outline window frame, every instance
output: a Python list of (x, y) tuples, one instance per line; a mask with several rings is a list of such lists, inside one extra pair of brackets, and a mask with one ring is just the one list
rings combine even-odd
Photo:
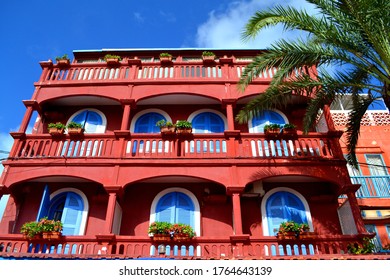
[[(216, 110), (210, 109), (202, 109), (192, 112), (188, 118), (188, 121), (192, 123), (194, 119), (194, 118), (203, 113), (213, 113), (217, 115), (222, 119), (224, 127), (224, 131), (227, 130), (228, 126), (227, 120), (225, 115), (222, 113)], [(196, 132), (196, 130), (193, 126), (193, 133), (199, 133), (201, 132)], [(221, 132), (219, 133), (224, 133), (222, 132)], [(204, 131), (203, 133), (205, 133)]]
[(149, 113), (156, 113), (161, 115), (165, 118), (167, 122), (172, 122), (172, 120), (168, 113), (160, 109), (154, 108), (150, 108), (152, 109), (146, 109), (139, 112), (134, 115), (130, 124), (130, 131), (131, 133), (135, 133), (136, 124), (139, 118)]
[[(264, 131), (261, 132), (256, 129), (259, 126), (253, 126), (253, 121), (256, 116), (253, 116), (249, 119), (248, 124), (248, 129), (249, 133), (264, 133)], [(263, 110), (266, 111), (274, 112), (280, 115), (283, 119), (285, 124), (289, 123), (289, 121), (285, 114), (279, 110), (275, 109), (271, 109), (273, 110)]]
[(105, 133), (106, 131), (107, 123), (107, 119), (104, 113), (97, 109), (93, 108), (84, 108), (82, 109), (77, 111), (69, 117), (69, 118), (66, 124), (67, 125), (71, 122), (72, 122), (74, 118), (80, 114), (85, 111), (89, 111), (97, 113), (102, 119), (102, 124), (100, 125), (98, 125), (98, 127), (97, 131), (93, 132), (90, 132), (84, 131), (84, 133), (89, 134), (96, 134)]

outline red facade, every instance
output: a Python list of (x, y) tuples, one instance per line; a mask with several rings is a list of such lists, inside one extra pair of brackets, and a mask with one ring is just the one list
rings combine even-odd
[[(200, 50), (171, 49), (173, 60), (168, 62), (159, 61), (160, 50), (116, 50), (110, 52), (122, 57), (120, 61), (112, 64), (102, 60), (107, 51), (75, 51), (73, 62), (63, 65), (49, 61), (41, 62), (42, 73), (31, 99), (23, 101), (26, 106), (26, 112), (18, 132), (11, 133), (15, 141), (9, 157), (4, 163), (0, 192), (10, 196), (0, 227), (0, 255), (22, 256), (31, 254), (63, 258), (71, 256), (83, 257), (94, 256), (148, 257), (161, 256), (180, 258), (289, 258), (298, 256), (303, 258), (330, 257), (348, 253), (347, 244), (361, 241), (368, 233), (361, 215), (362, 201), (354, 195), (361, 185), (351, 181), (339, 140), (342, 134), (334, 124), (329, 107), (325, 107), (318, 123), (308, 134), (302, 134), (302, 120), (307, 102), (299, 98), (293, 98), (289, 107), (268, 111), (263, 115), (254, 117), (247, 125), (235, 122), (236, 113), (252, 98), (265, 89), (270, 82), (275, 69), (263, 74), (243, 93), (238, 90), (237, 83), (244, 68), (258, 52), (247, 50), (217, 50), (215, 60), (202, 60)], [(173, 222), (188, 222), (196, 230), (196, 237), (186, 242), (178, 243), (172, 240), (157, 244), (148, 234), (148, 226), (155, 221), (169, 219)], [(55, 216), (65, 222), (63, 236), (58, 240), (27, 240), (20, 233), (21, 225), (40, 216)], [(300, 220), (308, 224), (312, 234), (310, 239), (278, 240), (274, 231), (281, 222), (289, 219)], [(161, 118), (173, 122), (184, 119), (192, 122), (192, 134), (161, 134), (154, 123)], [(279, 134), (273, 137), (263, 133), (263, 125), (274, 120), (280, 123), (294, 123), (298, 129), (297, 135)], [(84, 133), (52, 135), (48, 132), (47, 124), (60, 122), (67, 125), (72, 120), (84, 125)], [(31, 134), (25, 133), (35, 111), (39, 115)], [(385, 199), (380, 199), (382, 210), (388, 204)], [(384, 139), (374, 147), (385, 147)], [(387, 241), (382, 231), (382, 243)]]

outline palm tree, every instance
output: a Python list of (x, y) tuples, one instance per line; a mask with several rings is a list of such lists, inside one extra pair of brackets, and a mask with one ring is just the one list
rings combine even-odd
[[(270, 48), (258, 55), (245, 70), (239, 82), (240, 89), (244, 90), (263, 71), (276, 67), (277, 71), (272, 80), (268, 89), (246, 104), (235, 118), (241, 123), (246, 122), (252, 117), (258, 114), (263, 110), (287, 105), (293, 96), (303, 96), (309, 99), (304, 120), (304, 132), (314, 125), (319, 110), (330, 104), (334, 99), (344, 94), (351, 94), (353, 106), (348, 120), (346, 133), (347, 139), (348, 161), (356, 167), (357, 163), (355, 152), (360, 130), (360, 122), (368, 107), (379, 98), (383, 98), (386, 105), (390, 109), (390, 0), (306, 0), (313, 5), (319, 13), (313, 16), (302, 10), (298, 10), (293, 7), (276, 6), (265, 11), (258, 11), (248, 22), (242, 35), (244, 41), (256, 37), (261, 30), (281, 23), (286, 30), (299, 31), (307, 37), (289, 41), (282, 39), (273, 44)], [(325, 69), (328, 65), (338, 66), (331, 71)]]

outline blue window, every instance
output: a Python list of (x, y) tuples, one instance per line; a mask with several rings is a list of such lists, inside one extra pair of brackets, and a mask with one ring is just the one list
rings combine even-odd
[(183, 193), (179, 192), (173, 192), (166, 194), (162, 197), (159, 200), (156, 207), (156, 221), (163, 221), (173, 223), (181, 223), (188, 224), (194, 227), (194, 205), (190, 197)]
[(195, 133), (220, 133), (224, 132), (224, 122), (222, 118), (218, 115), (214, 113), (210, 112), (205, 112), (197, 115), (193, 118), (192, 122), (192, 126)]
[(71, 121), (78, 123), (82, 125), (86, 133), (103, 133), (102, 129), (103, 123), (103, 119), (101, 115), (95, 111), (89, 110), (83, 110), (78, 114), (71, 119)]
[(266, 111), (263, 111), (258, 115), (254, 117), (253, 118), (251, 122), (253, 130), (252, 132), (257, 133), (263, 133), (264, 131), (264, 126), (267, 124), (271, 124), (271, 123), (283, 125), (286, 123), (284, 118), (278, 113), (274, 111), (268, 110), (264, 110)]
[(145, 114), (138, 118), (135, 124), (134, 132), (137, 133), (156, 133), (160, 132), (160, 128), (156, 126), (156, 122), (160, 120), (166, 120), (166, 118), (162, 115), (158, 113), (152, 112), (153, 113), (149, 113)]
[(275, 235), (275, 234), (279, 228), (279, 225), (283, 222), (292, 220), (298, 223), (307, 223), (308, 221), (306, 215), (305, 207), (300, 199), (295, 195), (289, 192), (281, 191), (273, 194), (269, 197), (266, 203), (266, 212), (268, 223), (269, 235)]
[(58, 195), (52, 199), (48, 213), (48, 219), (61, 220), (63, 224), (63, 235), (78, 235), (80, 230), (80, 226), (84, 207), (82, 198), (77, 194), (73, 192), (65, 192)]

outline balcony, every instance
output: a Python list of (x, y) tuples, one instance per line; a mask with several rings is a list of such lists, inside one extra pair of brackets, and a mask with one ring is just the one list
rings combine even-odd
[(352, 183), (362, 185), (356, 193), (357, 198), (390, 198), (390, 175), (382, 175), (380, 176), (351, 176)]
[(269, 139), (263, 134), (242, 133), (231, 138), (222, 134), (192, 134), (186, 137), (175, 136), (166, 138), (158, 134), (132, 134), (125, 138), (119, 138), (113, 134), (86, 134), (78, 138), (67, 135), (56, 137), (46, 134), (32, 134), (22, 137), (15, 142), (15, 147), (10, 155), (10, 159), (38, 159), (62, 157), (71, 158), (85, 158), (138, 159), (146, 158), (161, 159), (167, 158), (174, 159), (184, 158), (195, 159), (231, 158), (242, 159), (310, 159), (338, 159), (337, 150), (332, 141), (335, 136), (319, 133), (311, 133), (307, 135), (299, 135), (294, 139)]
[[(124, 62), (120, 63), (115, 67), (110, 66), (103, 62), (99, 63), (74, 63), (69, 67), (65, 68), (58, 65), (54, 65), (50, 62), (41, 62), (41, 66), (48, 70), (43, 72), (40, 81), (43, 84), (73, 83), (76, 84), (80, 83), (103, 82), (149, 82), (166, 80), (173, 81), (180, 81), (184, 80), (188, 81), (201, 80), (218, 82), (233, 79), (236, 81), (240, 78), (245, 68), (246, 63), (225, 64), (222, 59), (217, 64), (204, 65), (202, 61), (194, 61), (182, 61), (167, 65), (162, 65), (158, 62), (144, 62), (137, 64), (133, 64)], [(262, 81), (270, 82), (276, 72), (276, 68), (273, 68), (260, 74), (257, 80)]]
[(169, 242), (163, 244), (165, 253), (158, 249), (162, 243), (156, 244), (148, 237), (124, 236), (114, 235), (80, 236), (64, 236), (58, 240), (27, 240), (20, 234), (0, 235), (0, 257), (27, 257), (38, 258), (91, 259), (102, 258), (106, 259), (115, 258), (155, 258), (159, 257), (181, 259), (333, 259), (337, 258), (381, 259), (389, 259), (390, 255), (382, 254), (353, 256), (347, 253), (347, 245), (352, 242), (356, 242), (356, 236), (343, 235), (335, 236), (318, 236), (314, 239), (302, 240), (279, 240), (275, 237), (249, 238), (243, 239), (228, 238), (216, 238), (196, 237), (193, 241), (179, 243)]

